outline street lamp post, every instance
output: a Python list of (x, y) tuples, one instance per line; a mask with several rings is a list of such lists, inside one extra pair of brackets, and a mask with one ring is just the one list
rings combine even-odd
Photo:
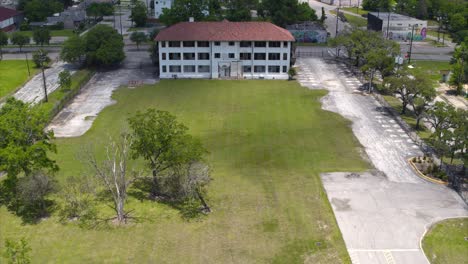
[(27, 65), (28, 72), (28, 76), (32, 75), (30, 73), (30, 69), (28, 59), (27, 52), (25, 52), (26, 63)]
[(40, 58), (39, 59), (41, 67), (43, 80), (43, 85), (45, 100), (45, 102), (48, 102), (48, 96), (47, 92), (46, 79), (44, 71), (44, 64), (46, 61), (46, 55), (43, 50), (39, 50), (40, 54), (39, 53)]
[(413, 41), (414, 37), (414, 30), (415, 24), (413, 24), (412, 27), (411, 35), (410, 44), (410, 48), (408, 56), (409, 56), (408, 60), (408, 64), (412, 63), (411, 62), (412, 50)]
[(341, 0), (340, 0), (339, 5), (337, 9), (336, 19), (336, 23), (335, 38), (338, 34), (338, 30), (339, 20), (339, 15), (341, 4)]
[(389, 28), (390, 22), (391, 10), (389, 10), (387, 22), (387, 26), (386, 37), (388, 41), (389, 38)]

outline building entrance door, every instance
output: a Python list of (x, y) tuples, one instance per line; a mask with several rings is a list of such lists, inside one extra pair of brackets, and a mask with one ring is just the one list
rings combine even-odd
[(229, 78), (231, 74), (231, 70), (230, 66), (226, 65), (222, 65), (219, 70), (219, 77), (222, 78)]

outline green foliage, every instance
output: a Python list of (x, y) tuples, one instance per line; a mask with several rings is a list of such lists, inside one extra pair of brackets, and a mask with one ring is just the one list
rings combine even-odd
[(308, 21), (317, 21), (317, 16), (314, 9), (311, 8), (308, 3), (300, 3), (296, 0), (266, 0), (261, 2), (258, 12), (261, 17), (271, 20), (276, 25), (284, 27), (284, 26), (297, 23)]
[(94, 183), (88, 177), (82, 176), (84, 177), (70, 177), (66, 179), (65, 183), (61, 186), (61, 190), (58, 195), (61, 199), (61, 204), (59, 207), (59, 216), (61, 221), (65, 222), (69, 220), (78, 219), (80, 223), (86, 225), (90, 221), (96, 220), (97, 212), (95, 204), (96, 188)]
[(464, 84), (468, 83), (468, 38), (457, 47), (455, 49), (452, 60), (453, 65), (452, 68), (452, 73), (449, 82), (449, 84), (456, 87), (457, 94), (461, 94)]
[(138, 1), (132, 8), (131, 11), (130, 19), (134, 22), (136, 27), (142, 27), (146, 25), (147, 19), (147, 11), (148, 13), (146, 6), (143, 2)]
[(69, 71), (67, 70), (63, 70), (65, 71), (60, 72), (59, 77), (59, 84), (63, 90), (69, 90), (71, 86), (71, 75)]
[(147, 35), (143, 32), (134, 31), (136, 32), (132, 32), (131, 36), (130, 34), (130, 39), (131, 41), (136, 43), (137, 47), (138, 51), (139, 49), (139, 45), (142, 43), (147, 41), (148, 39)]
[(45, 27), (39, 27), (41, 28), (36, 28), (33, 32), (33, 39), (37, 46), (38, 45), (40, 44), (42, 46), (45, 44), (49, 44), (51, 37), (51, 33), (49, 29)]
[(54, 0), (31, 0), (26, 3), (24, 8), (24, 12), (26, 17), (29, 21), (44, 21), (47, 17), (59, 12), (63, 11), (64, 7), (63, 4), (58, 1)]
[(37, 68), (45, 67), (49, 64), (51, 60), (49, 56), (48, 58), (48, 51), (41, 49), (34, 51), (32, 55), (32, 59), (34, 63)]
[(256, 6), (258, 1), (246, 0), (230, 0), (226, 5), (227, 10), (226, 17), (229, 21), (249, 21), (252, 19), (250, 10), (252, 9), (256, 9)]
[(13, 43), (11, 44), (18, 45), (20, 48), (20, 52), (22, 48), (25, 45), (30, 43), (30, 37), (26, 35), (21, 33), (22, 32), (14, 32), (11, 36), (10, 41)]
[(107, 3), (103, 2), (104, 3), (93, 2), (87, 6), (86, 11), (87, 15), (90, 16), (94, 17), (95, 22), (96, 21), (98, 17), (106, 16), (110, 16), (113, 15), (114, 11), (114, 7), (111, 3)]
[(169, 26), (175, 24), (179, 22), (183, 22), (188, 21), (191, 16), (197, 21), (203, 21), (207, 19), (204, 13), (205, 10), (208, 10), (208, 1), (204, 0), (176, 0), (170, 9), (163, 9), (163, 12), (160, 17), (160, 21), (164, 24)]
[(288, 71), (288, 75), (290, 80), (291, 80), (297, 75), (297, 71), (296, 68), (292, 67), (290, 67)]
[(75, 36), (72, 36), (64, 42), (60, 55), (61, 59), (67, 62), (72, 63), (81, 62), (81, 58), (85, 55), (86, 48), (86, 44), (83, 38), (83, 37), (78, 36), (74, 35)]
[(380, 9), (388, 10), (391, 4), (390, 2), (392, 1), (388, 0), (363, 0), (362, 3), (362, 7), (364, 10), (371, 11), (376, 11)]
[(5, 32), (1, 31), (0, 32), (0, 61), (2, 60), (3, 56), (2, 47), (7, 45), (8, 43), (8, 36)]
[(123, 61), (125, 57), (124, 49), (124, 45), (122, 37), (116, 30), (109, 26), (105, 25), (98, 25), (93, 28), (84, 36), (85, 48), (86, 62), (88, 65), (99, 66), (107, 67), (116, 65)]
[(183, 219), (187, 220), (191, 220), (196, 219), (202, 216), (203, 215), (201, 209), (200, 211), (201, 205), (198, 199), (189, 198), (182, 202), (179, 207), (180, 207), (180, 213)]
[(21, 238), (18, 242), (8, 239), (5, 240), (5, 249), (3, 255), (4, 258), (6, 258), (7, 264), (29, 264), (31, 263), (31, 259), (28, 253), (32, 250), (31, 249), (26, 240), (27, 239)]

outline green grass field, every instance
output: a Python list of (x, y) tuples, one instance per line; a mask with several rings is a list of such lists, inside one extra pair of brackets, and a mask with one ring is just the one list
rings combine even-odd
[(423, 249), (426, 255), (432, 264), (459, 263), (468, 263), (468, 242), (465, 237), (468, 237), (468, 218), (462, 218), (460, 219), (453, 219), (442, 221), (434, 225), (427, 233), (422, 242)]
[[(25, 60), (2, 60), (0, 63), (0, 98), (7, 96), (14, 92), (17, 88), (25, 83), (29, 79), (28, 72), (26, 62)], [(29, 62), (30, 66), (31, 76), (34, 76), (37, 70), (37, 69), (33, 68), (34, 65), (32, 61)]]
[(366, 14), (370, 13), (369, 12), (369, 11), (361, 9), (363, 8), (358, 8), (358, 9), (355, 7), (345, 7), (341, 9), (343, 9), (343, 10), (357, 14), (361, 15)]
[(327, 93), (322, 90), (309, 90), (299, 86), (296, 82), (274, 81), (163, 80), (159, 84), (132, 89), (122, 88), (113, 95), (118, 104), (107, 107), (97, 118), (92, 128), (82, 137), (57, 140), (59, 154), (55, 156), (61, 169), (57, 177), (58, 183), (71, 176), (82, 175), (83, 168), (76, 155), (84, 145), (94, 144), (98, 148), (102, 148), (109, 135), (120, 133), (126, 125), (126, 118), (137, 110), (144, 110), (150, 107), (170, 111), (190, 128), (190, 133), (200, 138), (210, 153), (206, 158), (212, 169), (213, 182), (209, 187), (209, 203), (214, 212), (200, 220), (188, 222), (182, 219), (178, 211), (170, 206), (130, 197), (128, 207), (140, 221), (124, 227), (93, 230), (81, 229), (73, 224), (63, 225), (53, 216), (35, 225), (23, 224), (19, 218), (6, 211), (5, 207), (0, 207), (0, 239), (25, 237), (30, 243), (34, 262), (41, 263), (224, 263), (303, 263), (305, 259), (310, 263), (351, 263), (319, 176), (322, 172), (366, 170), (369, 166), (359, 157), (360, 146), (352, 134), (348, 121), (336, 114), (321, 110), (320, 98)]
[[(366, 27), (367, 25), (367, 19), (353, 15), (347, 14), (348, 13), (343, 13), (346, 19), (349, 24), (355, 27)], [(333, 10), (329, 12), (335, 15), (336, 15), (336, 11)], [(342, 23), (341, 21), (338, 23)]]
[(442, 76), (440, 72), (440, 70), (449, 70), (451, 69), (451, 65), (447, 62), (443, 61), (413, 61), (412, 64), (415, 67), (412, 69), (410, 69), (410, 72), (418, 73), (428, 77), (429, 78), (434, 81), (434, 84), (438, 84), (438, 82), (442, 80)]

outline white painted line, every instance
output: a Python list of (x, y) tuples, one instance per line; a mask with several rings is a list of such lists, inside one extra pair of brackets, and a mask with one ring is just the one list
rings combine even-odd
[(419, 249), (348, 249), (349, 252), (383, 252), (387, 251), (392, 252), (416, 252), (421, 250)]

